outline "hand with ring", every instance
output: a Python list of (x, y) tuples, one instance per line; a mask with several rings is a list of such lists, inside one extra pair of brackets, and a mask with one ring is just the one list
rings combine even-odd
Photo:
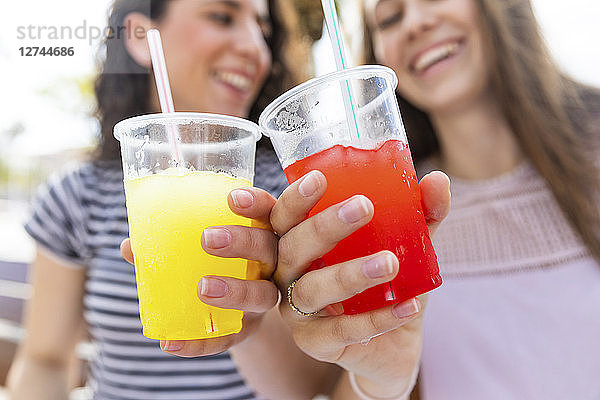
[[(304, 273), (311, 263), (335, 247), (338, 242), (369, 222), (375, 211), (372, 202), (364, 196), (358, 195), (334, 205), (307, 219), (306, 215), (324, 194), (328, 182), (320, 171), (312, 171), (288, 187), (276, 202), (271, 214), (271, 225), (280, 235), (277, 267), (273, 278), (283, 294), (280, 309), (281, 316), (291, 329), (295, 342), (305, 353), (318, 360), (337, 364), (352, 373), (353, 385), (358, 385), (374, 397), (388, 398), (411, 389), (410, 381), (418, 367), (421, 349), (423, 296), (376, 310), (356, 315), (343, 315), (335, 305), (370, 287), (392, 280), (399, 271), (399, 261), (391, 251), (384, 251), (368, 256)], [(431, 236), (448, 213), (450, 201), (449, 179), (442, 172), (433, 172), (424, 177), (420, 183), (425, 216)]]
[[(229, 277), (209, 276), (202, 278), (197, 287), (198, 297), (205, 303), (217, 307), (244, 311), (242, 332), (217, 338), (194, 340), (160, 341), (161, 350), (183, 357), (193, 357), (214, 354), (224, 351), (248, 337), (257, 328), (265, 313), (276, 305), (278, 298), (278, 290), (270, 279), (276, 265), (277, 237), (270, 227), (269, 218), (275, 199), (262, 189), (249, 187), (232, 191), (228, 198), (229, 207), (235, 213), (253, 220), (251, 227), (233, 226), (210, 227), (205, 230), (201, 238), (202, 248), (211, 255), (229, 258), (242, 258), (250, 260), (248, 267), (253, 269), (258, 280), (242, 280)], [(129, 262), (134, 262), (129, 239), (125, 239), (121, 245), (122, 256)]]

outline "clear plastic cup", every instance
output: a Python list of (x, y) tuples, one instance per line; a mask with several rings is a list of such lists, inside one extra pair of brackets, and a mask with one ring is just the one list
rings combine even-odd
[[(362, 66), (329, 74), (309, 81), (290, 90), (271, 103), (260, 116), (259, 123), (264, 134), (270, 137), (289, 182), (293, 182), (312, 170), (320, 170), (327, 177), (328, 187), (324, 196), (310, 212), (309, 217), (356, 194), (364, 194), (374, 203), (375, 213), (371, 222), (340, 242), (335, 248), (313, 264), (311, 268), (320, 268), (387, 250), (394, 252), (400, 261), (400, 271), (393, 281), (369, 289), (343, 302), (344, 314), (356, 314), (406, 300), (429, 291), (441, 285), (437, 259), (430, 239), (421, 204), (421, 195), (395, 93), (397, 78), (391, 69), (380, 66)], [(353, 103), (351, 122), (347, 120), (344, 104)], [(351, 97), (350, 102), (343, 98), (349, 93)]]
[[(202, 249), (200, 239), (204, 228), (216, 225), (250, 225), (250, 220), (233, 214), (228, 207), (227, 198), (230, 191), (236, 188), (252, 186), (253, 179), (256, 141), (261, 137), (256, 124), (242, 119), (220, 115), (188, 113), (146, 115), (125, 120), (115, 126), (114, 133), (121, 146), (131, 243), (135, 261), (136, 277), (143, 334), (148, 338), (166, 340), (184, 340), (217, 337), (239, 332), (242, 326), (242, 311), (221, 309), (204, 304), (197, 296), (197, 284), (204, 275), (228, 276), (243, 279), (247, 278), (247, 260), (227, 259), (209, 255)], [(178, 133), (177, 145), (178, 151), (174, 151), (171, 136), (174, 131)], [(180, 166), (173, 155), (178, 154), (182, 161)]]

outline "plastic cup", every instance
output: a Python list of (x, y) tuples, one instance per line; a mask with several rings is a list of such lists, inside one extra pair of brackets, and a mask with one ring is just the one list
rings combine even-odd
[[(442, 282), (422, 209), (420, 192), (395, 94), (397, 78), (391, 69), (380, 66), (363, 66), (332, 73), (304, 83), (283, 94), (264, 110), (259, 121), (263, 133), (270, 138), (290, 184), (312, 170), (320, 170), (327, 177), (328, 187), (324, 196), (309, 213), (309, 217), (356, 194), (366, 195), (374, 204), (374, 216), (371, 222), (340, 242), (336, 247), (312, 265), (311, 269), (328, 266), (385, 250), (394, 251), (400, 262), (400, 270), (393, 281), (366, 290), (342, 303), (345, 314), (357, 314), (409, 299), (438, 287)], [(349, 87), (354, 103), (356, 121), (346, 121), (342, 87)], [(355, 129), (349, 129), (349, 123), (358, 125), (358, 136)]]
[[(221, 309), (204, 304), (197, 296), (197, 284), (204, 275), (228, 276), (243, 279), (247, 278), (247, 260), (227, 259), (208, 255), (201, 247), (201, 234), (206, 227), (217, 225), (250, 225), (250, 220), (236, 215), (228, 208), (227, 197), (230, 191), (236, 188), (252, 186), (256, 143), (260, 136), (258, 125), (251, 122), (230, 116), (189, 113), (171, 113), (147, 115), (124, 120), (115, 126), (114, 133), (121, 145), (122, 158), (131, 244), (134, 256), (140, 312), (144, 336), (154, 339), (169, 340), (185, 340), (217, 337), (239, 332), (242, 327), (242, 311)], [(183, 166), (179, 164), (173, 157), (171, 133), (174, 129), (179, 132), (177, 145)]]

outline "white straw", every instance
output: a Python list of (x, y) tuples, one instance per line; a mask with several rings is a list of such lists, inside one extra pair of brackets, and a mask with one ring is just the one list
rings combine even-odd
[[(147, 39), (149, 47), (157, 90), (162, 113), (171, 113), (175, 112), (169, 80), (167, 72), (165, 59), (160, 34), (157, 29), (152, 29), (147, 31)], [(178, 166), (182, 166), (178, 144), (177, 145), (179, 135), (177, 129), (171, 124), (167, 123), (166, 127), (171, 141), (173, 153), (173, 158), (177, 161)]]
[[(337, 69), (339, 72), (347, 68), (344, 43), (342, 37), (342, 33), (338, 19), (334, 0), (321, 0), (330, 41), (332, 46)], [(351, 139), (355, 138), (360, 139), (360, 137), (355, 109), (352, 99), (352, 93), (349, 80), (340, 83), (346, 116), (351, 135)]]

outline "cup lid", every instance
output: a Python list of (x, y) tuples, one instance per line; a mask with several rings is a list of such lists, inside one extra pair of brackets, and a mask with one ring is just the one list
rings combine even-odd
[(302, 92), (313, 88), (320, 85), (334, 81), (341, 81), (351, 79), (367, 79), (371, 77), (378, 76), (386, 78), (392, 83), (392, 87), (395, 89), (398, 83), (396, 75), (392, 69), (381, 65), (364, 65), (339, 71), (332, 72), (309, 80), (287, 91), (279, 96), (264, 109), (259, 118), (259, 125), (264, 136), (270, 136), (266, 128), (267, 124), (267, 120), (271, 117), (272, 113), (292, 98)]
[(115, 138), (120, 141), (123, 133), (152, 123), (167, 125), (167, 124), (180, 125), (188, 124), (192, 122), (198, 122), (238, 128), (252, 132), (256, 141), (260, 140), (262, 135), (259, 126), (255, 123), (251, 121), (237, 117), (220, 114), (204, 113), (182, 112), (175, 112), (173, 113), (161, 113), (147, 114), (126, 119), (117, 123), (114, 128), (113, 133)]

